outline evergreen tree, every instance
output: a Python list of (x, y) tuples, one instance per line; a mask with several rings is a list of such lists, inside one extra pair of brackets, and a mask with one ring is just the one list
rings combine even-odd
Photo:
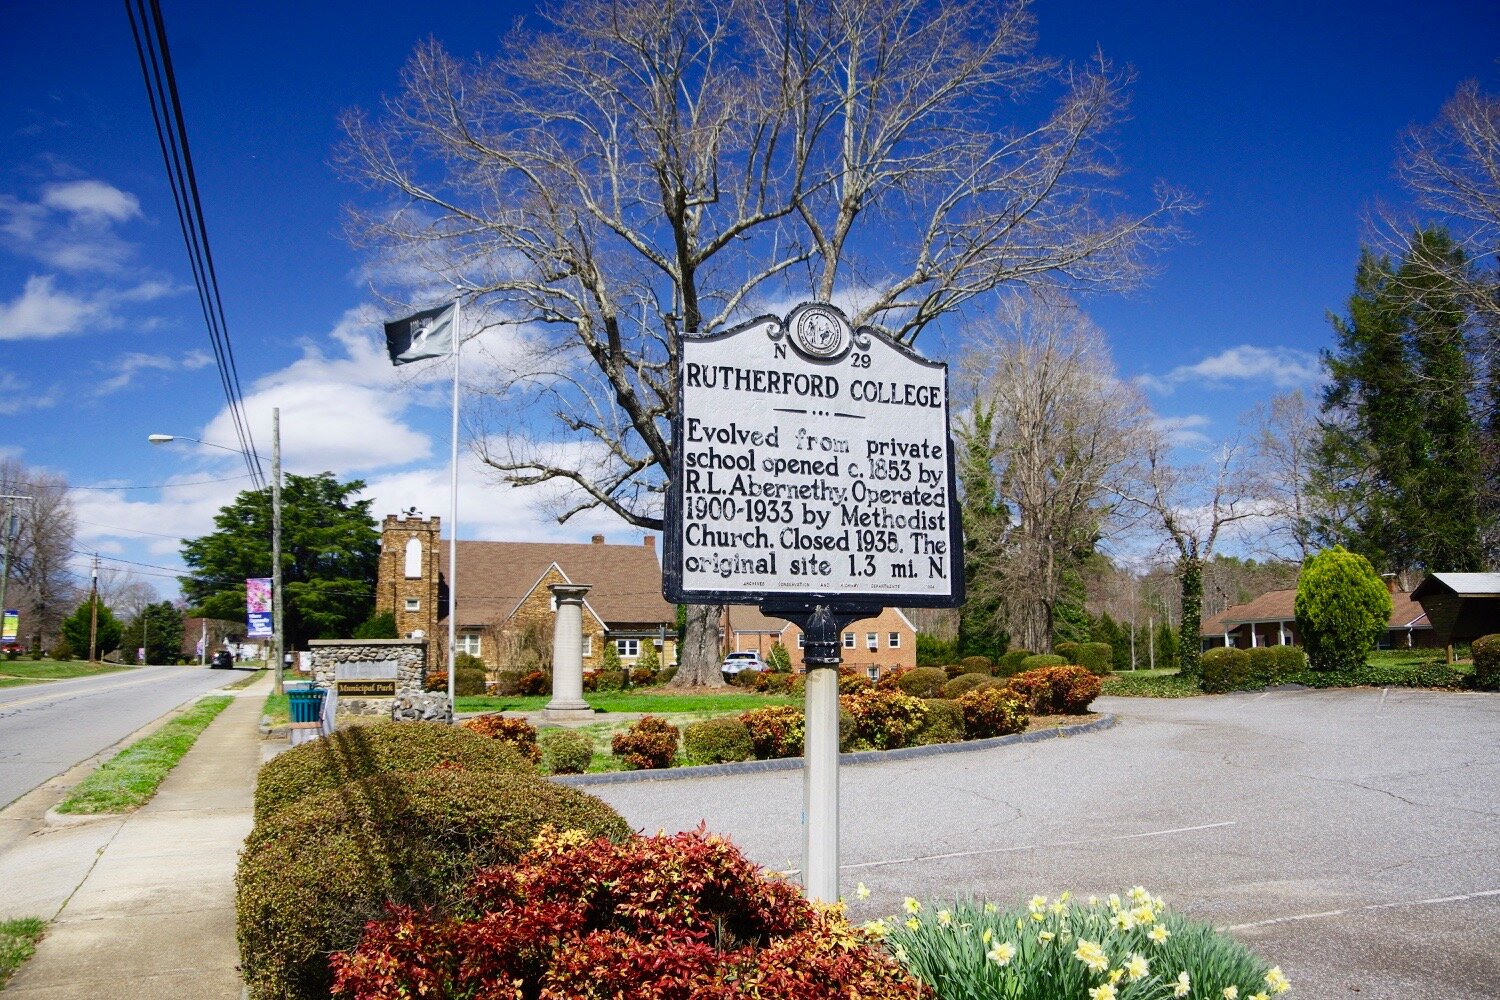
[(98, 601), (97, 623), (95, 634), (97, 655), (101, 658), (106, 654), (118, 648), (122, 630), (120, 623), (101, 600), (93, 598), (84, 601), (62, 624), (62, 633), (78, 656), (87, 656), (90, 650), (91, 606), (92, 601)]
[(135, 662), (136, 651), (143, 646), (146, 650), (146, 664), (175, 664), (182, 655), (183, 628), (181, 612), (168, 601), (146, 604), (138, 615), (123, 628), (119, 639), (120, 647), (130, 662)]
[(1356, 512), (1348, 525), (1324, 527), (1324, 532), (1385, 571), (1481, 569), (1483, 475), (1479, 427), (1466, 392), (1475, 382), (1467, 342), (1468, 315), (1452, 275), (1463, 266), (1462, 254), (1443, 230), (1429, 229), (1413, 234), (1400, 266), (1364, 251), (1358, 266), (1347, 318), (1333, 318), (1338, 348), (1324, 356), (1331, 377), (1323, 399), (1324, 428), (1319, 450), (1319, 474), (1325, 488), (1339, 497), (1331, 508)]
[(1179, 669), (1178, 644), (1176, 633), (1166, 620), (1158, 622), (1155, 628), (1154, 651), (1154, 664), (1157, 669), (1163, 669), (1172, 670)]
[(981, 655), (997, 658), (1008, 649), (1009, 637), (1003, 626), (1003, 611), (998, 576), (1002, 571), (996, 558), (1001, 549), (1000, 543), (1009, 522), (1009, 513), (1000, 500), (992, 460), (995, 409), (981, 400), (976, 400), (968, 426), (959, 432), (960, 458), (958, 470), (964, 538), (966, 600), (959, 612), (957, 647), (961, 656)]

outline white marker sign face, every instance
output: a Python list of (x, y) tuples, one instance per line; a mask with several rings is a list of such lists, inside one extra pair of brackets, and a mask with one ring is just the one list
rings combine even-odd
[(892, 604), (898, 595), (933, 605), (954, 594), (955, 496), (950, 476), (946, 368), (909, 353), (882, 336), (853, 332), (836, 308), (807, 304), (794, 311), (785, 324), (768, 318), (726, 336), (684, 341), (678, 474), (673, 486), (679, 516), (669, 525), (668, 556), (679, 553), (681, 593), (758, 600), (770, 595), (831, 595), (868, 597)]

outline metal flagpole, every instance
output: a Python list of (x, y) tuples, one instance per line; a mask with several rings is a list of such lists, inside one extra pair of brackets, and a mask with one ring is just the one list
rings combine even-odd
[(459, 423), (459, 380), (461, 337), (461, 297), (455, 297), (452, 338), (453, 372), (451, 437), (450, 520), (450, 539), (448, 576), (449, 594), (447, 660), (449, 705), (456, 717), (455, 676), (456, 646), (456, 558), (458, 535), (458, 445)]

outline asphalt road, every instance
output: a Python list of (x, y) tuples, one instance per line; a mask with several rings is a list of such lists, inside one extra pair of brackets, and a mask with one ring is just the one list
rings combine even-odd
[[(1114, 729), (1069, 739), (845, 768), (842, 777), (842, 889), (857, 920), (896, 911), (902, 897), (976, 896), (1014, 905), (1036, 893), (1108, 894), (1141, 883), (1186, 914), (1226, 927), (1289, 974), (1297, 997), (1372, 1000), (1463, 1000), (1500, 997), (1500, 759), (1500, 695), (1362, 690), (1292, 691), (1172, 700), (1101, 698), (1094, 707), (1120, 716)], [(703, 820), (767, 867), (784, 870), (800, 866), (801, 774), (794, 772), (590, 787), (645, 831), (690, 829)], [(874, 893), (864, 904), (851, 902), (858, 880)]]
[(0, 809), (34, 788), (115, 743), (171, 709), (244, 675), (238, 671), (166, 666), (138, 668), (94, 677), (55, 681), (0, 689)]

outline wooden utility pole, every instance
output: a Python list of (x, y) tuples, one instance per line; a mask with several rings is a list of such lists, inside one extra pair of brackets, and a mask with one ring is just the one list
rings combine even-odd
[(97, 663), (97, 626), (98, 594), (98, 576), (99, 558), (96, 552), (93, 557), (90, 605), (91, 613), (89, 662)]

